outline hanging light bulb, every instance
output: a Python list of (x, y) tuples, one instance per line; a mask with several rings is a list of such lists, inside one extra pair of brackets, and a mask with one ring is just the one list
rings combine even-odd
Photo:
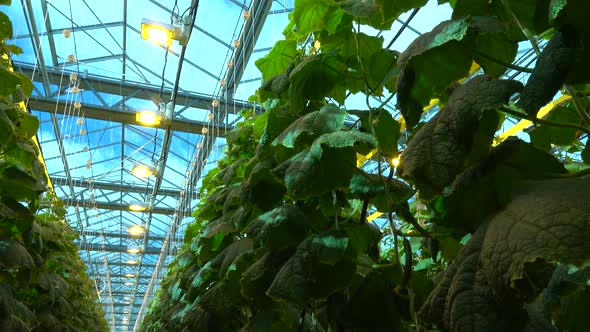
[(72, 93), (78, 93), (80, 90), (78, 86), (74, 86), (70, 89), (68, 90)]
[(86, 130), (82, 129), (80, 131), (80, 135), (85, 135), (86, 134)]
[(70, 38), (71, 37), (71, 33), (72, 33), (70, 29), (64, 29), (62, 32), (64, 37), (66, 38)]
[(89, 158), (89, 160), (87, 160), (86, 164), (86, 168), (89, 169), (91, 169), (92, 165), (92, 162)]
[(83, 125), (84, 123), (84, 119), (82, 118), (78, 118), (76, 122), (77, 122), (78, 125)]
[(220, 86), (223, 87), (226, 85), (226, 80), (223, 79), (219, 81)]
[(75, 73), (71, 73), (69, 77), (70, 77), (70, 81), (72, 82), (76, 82), (78, 79), (78, 75)]
[(206, 135), (208, 133), (208, 129), (205, 127), (203, 127), (201, 131), (203, 135)]
[[(202, 149), (203, 145), (202, 141), (201, 143), (200, 141), (197, 145), (197, 149)], [(196, 156), (195, 157), (196, 159)]]
[(239, 48), (241, 43), (239, 40), (234, 40), (233, 44), (234, 48)]
[(228, 68), (232, 68), (234, 63), (233, 64), (233, 60), (232, 62), (231, 60), (227, 62), (227, 66)]
[(76, 57), (72, 54), (69, 54), (67, 58), (70, 63), (72, 63), (76, 61)]
[(249, 19), (251, 15), (249, 11), (244, 11), (242, 15), (244, 20), (248, 20)]
[(89, 150), (89, 149), (86, 145), (83, 149), (83, 152), (88, 152)]
[[(81, 103), (78, 101), (77, 100), (74, 104), (74, 108), (78, 110), (81, 108)], [(79, 120), (81, 120), (80, 118)], [(80, 122), (79, 124), (81, 124)]]
[(214, 107), (218, 107), (219, 105), (219, 100), (217, 99), (213, 99), (212, 102), (212, 106)]
[(214, 118), (214, 114), (211, 112), (208, 113), (208, 118), (209, 120), (213, 120)]

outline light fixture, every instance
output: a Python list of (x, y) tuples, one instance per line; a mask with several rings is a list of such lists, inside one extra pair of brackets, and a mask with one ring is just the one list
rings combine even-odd
[(132, 174), (140, 178), (146, 178), (157, 173), (156, 169), (153, 167), (142, 164), (135, 163), (132, 169)]
[(131, 236), (139, 236), (144, 233), (144, 229), (143, 227), (138, 225), (130, 226), (128, 230)]
[(130, 286), (134, 284), (133, 282), (125, 282), (124, 284), (128, 286)]
[(135, 274), (129, 273), (128, 273), (124, 275), (125, 277), (130, 278), (135, 277)]
[(144, 125), (150, 126), (154, 126), (159, 125), (162, 119), (161, 113), (152, 111), (146, 110), (143, 111), (140, 111), (136, 113), (136, 121)]
[(127, 252), (132, 254), (136, 254), (142, 251), (141, 250), (141, 249), (137, 247), (130, 246), (129, 248), (128, 246)]
[(395, 157), (397, 158), (393, 158), (391, 162), (392, 162), (393, 167), (396, 167), (396, 169), (399, 165), (400, 161), (399, 157)]
[(141, 38), (162, 46), (171, 46), (174, 34), (174, 29), (171, 25), (147, 19), (143, 18), (141, 24)]
[(145, 211), (149, 205), (144, 202), (138, 201), (131, 201), (129, 205), (129, 209), (132, 211), (139, 212)]
[(126, 263), (132, 265), (136, 264), (139, 262), (136, 260), (127, 260)]

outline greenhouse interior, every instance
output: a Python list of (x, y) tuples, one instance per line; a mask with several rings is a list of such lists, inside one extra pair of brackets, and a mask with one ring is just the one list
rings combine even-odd
[(590, 2), (583, 0), (0, 0), (0, 331), (588, 331), (590, 298), (590, 60)]

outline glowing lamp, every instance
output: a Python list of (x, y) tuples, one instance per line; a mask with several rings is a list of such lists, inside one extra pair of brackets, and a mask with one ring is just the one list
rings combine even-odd
[(162, 117), (158, 112), (150, 111), (141, 111), (136, 113), (136, 121), (144, 125), (151, 126), (159, 125), (162, 119)]
[(130, 265), (134, 265), (138, 263), (138, 261), (136, 260), (127, 260), (126, 263)]
[(124, 275), (125, 277), (130, 278), (135, 277), (135, 274), (129, 273), (128, 273)]
[(128, 230), (131, 236), (139, 236), (144, 233), (144, 229), (143, 227), (138, 225), (130, 226)]
[(395, 167), (397, 168), (399, 165), (400, 161), (399, 157), (397, 157), (393, 159), (392, 160), (391, 162), (394, 168)]
[(145, 211), (147, 209), (147, 205), (145, 202), (135, 201), (131, 201), (129, 205), (129, 209), (132, 211), (139, 212)]
[(156, 169), (153, 167), (148, 166), (143, 164), (135, 164), (132, 169), (132, 174), (140, 178), (146, 178), (148, 177), (156, 174)]
[(127, 250), (127, 252), (132, 254), (136, 254), (142, 251), (139, 248), (135, 247), (129, 247)]
[(131, 282), (125, 282), (124, 284), (128, 286), (131, 286), (135, 283)]
[(143, 18), (141, 24), (141, 39), (148, 40), (158, 45), (165, 46), (171, 46), (174, 33), (174, 29), (171, 25)]

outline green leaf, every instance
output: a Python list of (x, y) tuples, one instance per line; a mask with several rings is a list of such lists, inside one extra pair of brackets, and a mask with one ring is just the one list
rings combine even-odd
[(356, 269), (355, 256), (349, 243), (349, 239), (339, 232), (328, 232), (308, 237), (297, 249), (296, 253), (286, 262), (276, 276), (267, 293), (270, 297), (304, 305), (312, 299), (323, 298), (338, 290), (343, 289), (351, 281)]
[(293, 19), (296, 25), (297, 31), (300, 34), (309, 34), (316, 31), (322, 30), (325, 26), (324, 16), (327, 14), (330, 8), (330, 1), (326, 0), (295, 0), (295, 4), (293, 14)]
[(398, 155), (398, 142), (401, 135), (401, 126), (398, 121), (394, 120), (391, 114), (386, 109), (373, 111), (373, 118), (369, 121), (369, 111), (348, 111), (348, 113), (358, 116), (360, 119), (363, 130), (368, 133), (373, 133), (372, 130), (374, 130), (375, 137), (377, 141), (377, 145), (383, 155), (387, 158), (392, 158)]
[(242, 201), (252, 203), (262, 210), (266, 210), (270, 209), (283, 202), (283, 197), (286, 191), (283, 185), (273, 176), (271, 171), (274, 166), (274, 161), (267, 159), (255, 164), (246, 183), (242, 187)]
[(14, 55), (21, 55), (23, 52), (23, 50), (19, 47), (15, 45), (13, 45), (7, 44), (9, 45), (5, 45), (6, 50), (10, 53)]
[(342, 228), (350, 240), (350, 244), (358, 257), (366, 254), (374, 260), (379, 260), (379, 250), (378, 245), (382, 237), (382, 234), (378, 227), (370, 223), (366, 223), (360, 224), (356, 222), (349, 222), (342, 227)]
[(291, 332), (296, 332), (300, 330), (300, 312), (288, 304), (280, 302), (276, 302), (253, 315), (248, 322), (240, 331), (241, 332), (276, 331)]
[(317, 111), (307, 114), (293, 122), (272, 142), (273, 146), (280, 145), (289, 148), (298, 148), (304, 145), (310, 144), (315, 139), (323, 134), (337, 131), (342, 129), (346, 115), (345, 111), (332, 104), (328, 104)]
[(7, 40), (12, 38), (13, 32), (13, 27), (9, 17), (4, 13), (5, 12), (0, 11), (0, 40)]
[[(567, 146), (572, 144), (576, 139), (577, 130), (572, 128), (565, 128), (541, 125), (537, 125), (529, 134), (534, 145), (547, 151), (551, 151), (551, 145)], [(567, 123), (579, 125), (581, 120), (572, 104), (569, 105), (557, 106), (546, 116), (546, 120), (562, 123)]]
[[(335, 319), (340, 325), (350, 331), (401, 331), (400, 307), (398, 308), (401, 299), (396, 296), (395, 286), (392, 282), (390, 276), (373, 269), (370, 274), (363, 278), (359, 286), (352, 288), (346, 292), (345, 297), (341, 306), (336, 306)], [(331, 300), (336, 298), (334, 295)], [(330, 301), (331, 304), (336, 301)]]
[(372, 137), (366, 134), (351, 129), (351, 131), (326, 134), (317, 139), (310, 148), (299, 153), (273, 170), (274, 174), (284, 179), (288, 193), (295, 199), (303, 199), (310, 196), (315, 196), (330, 191), (347, 187), (356, 168), (356, 152), (367, 154), (375, 143)]
[(298, 245), (304, 238), (307, 232), (307, 227), (305, 217), (301, 210), (294, 205), (287, 205), (269, 211), (259, 216), (251, 222), (246, 231), (249, 237), (253, 238), (265, 246), (269, 250)]
[(220, 219), (211, 222), (203, 228), (201, 236), (194, 238), (194, 239), (191, 245), (191, 249), (197, 256), (200, 263), (206, 262), (213, 257), (232, 241), (231, 236), (236, 230), (235, 226), (228, 222), (226, 222), (222, 219)]
[(256, 117), (256, 119), (254, 123), (253, 133), (255, 140), (259, 140), (263, 134), (267, 123), (269, 112), (265, 112)]
[(11, 142), (14, 136), (16, 129), (14, 125), (10, 119), (5, 113), (3, 110), (0, 110), (0, 146), (7, 146), (9, 142)]
[(290, 72), (289, 79), (292, 85), (290, 96), (291, 100), (299, 98), (308, 99), (320, 99), (329, 96), (338, 81), (343, 79), (342, 73), (345, 69), (344, 65), (336, 55), (330, 54), (315, 54), (307, 57)]
[(498, 78), (503, 75), (507, 68), (504, 64), (511, 64), (514, 60), (518, 50), (518, 46), (517, 42), (509, 38), (505, 33), (507, 29), (505, 25), (495, 17), (474, 17), (470, 28), (477, 33), (475, 40), (475, 49), (474, 60), (484, 69), (485, 73), (495, 78)]
[(413, 128), (418, 122), (423, 111), (423, 107), (427, 105), (431, 99), (439, 95), (452, 83), (468, 75), (472, 62), (473, 39), (468, 38), (468, 29), (470, 25), (470, 19), (466, 18), (443, 21), (431, 31), (416, 38), (400, 56), (398, 60), (400, 71), (396, 86), (398, 106), (406, 122), (407, 128)]
[(20, 242), (13, 240), (0, 240), (0, 267), (7, 269), (23, 267), (31, 266), (35, 265), (33, 259), (27, 250)]
[(291, 62), (295, 59), (298, 54), (297, 49), (297, 42), (293, 40), (281, 40), (276, 43), (268, 54), (255, 62), (256, 67), (261, 71), (263, 80), (266, 81), (277, 75), (284, 73)]
[(39, 127), (39, 121), (37, 117), (26, 112), (22, 110), (18, 107), (14, 106), (14, 107), (5, 108), (4, 110), (17, 129), (17, 132), (25, 138), (30, 138), (36, 135), (37, 131)]
[(293, 254), (293, 249), (290, 248), (286, 249), (269, 251), (248, 268), (243, 274), (240, 283), (242, 287), (242, 294), (249, 298), (261, 300), (267, 300), (266, 291), (274, 279), (277, 273), (282, 266)]
[[(590, 207), (585, 202), (590, 201), (589, 181), (574, 178), (533, 181), (511, 184), (515, 189), (511, 201), (487, 222), (481, 225), (455, 260), (444, 273), (437, 286), (421, 309), (419, 314), (424, 322), (446, 327), (450, 330), (469, 330), (473, 328), (472, 322), (477, 322), (478, 330), (507, 330), (516, 328), (515, 323), (527, 315), (520, 309), (530, 298), (513, 287), (521, 283), (531, 283), (525, 269), (528, 264), (534, 262), (558, 262), (579, 266), (590, 260), (590, 244), (587, 240), (590, 236)], [(544, 288), (544, 284), (534, 289), (535, 295)], [(469, 285), (468, 289), (461, 286)]]
[(39, 195), (47, 189), (42, 179), (37, 179), (31, 176), (25, 168), (19, 165), (13, 165), (0, 162), (0, 195), (12, 198), (19, 201), (26, 200), (32, 201), (36, 199), (38, 195)]
[(395, 93), (395, 84), (397, 79), (396, 75), (398, 71), (397, 64), (397, 59), (400, 54), (396, 51), (385, 49), (380, 49), (372, 54), (368, 63), (369, 71), (368, 80), (371, 88), (377, 95), (384, 85), (391, 93)]
[[(452, 189), (436, 200), (435, 209), (439, 217), (437, 223), (446, 226), (451, 227), (458, 232), (465, 233), (473, 232), (481, 222), (506, 205), (509, 201), (512, 193), (520, 181), (534, 179), (541, 179), (567, 173), (562, 164), (553, 156), (529, 144), (517, 139), (509, 139), (491, 151), (489, 155), (477, 165), (463, 173), (453, 184)], [(478, 206), (478, 209), (465, 209), (465, 206)]]
[(377, 13), (379, 9), (374, 0), (346, 0), (338, 3), (343, 10), (348, 14), (355, 17), (362, 18), (367, 18)]
[[(449, 98), (447, 105), (419, 130), (409, 143), (401, 156), (397, 174), (414, 183), (420, 191), (421, 198), (428, 200), (440, 192), (448, 185), (452, 183), (456, 175), (467, 167), (486, 155), (490, 147), (500, 119), (498, 113), (495, 109), (501, 105), (508, 102), (509, 98), (522, 87), (520, 82), (509, 80), (495, 80), (486, 75), (481, 75), (456, 88)], [(486, 98), (482, 99), (483, 94)]]
[(0, 81), (0, 95), (5, 96), (11, 95), (16, 91), (18, 86), (22, 85), (23, 81), (22, 77), (16, 73), (10, 71), (2, 66), (0, 66), (0, 76), (3, 78)]
[(33, 90), (33, 84), (29, 77), (24, 74), (20, 72), (15, 72), (16, 75), (20, 77), (21, 81), (20, 86), (20, 88), (26, 98), (27, 97), (31, 95)]
[(429, 1), (425, 0), (409, 0), (401, 1), (379, 0), (374, 0), (379, 9), (379, 13), (370, 18), (368, 24), (377, 29), (382, 30), (387, 30), (391, 29), (393, 22), (403, 13), (410, 10), (424, 6)]
[[(391, 179), (388, 183), (386, 178), (384, 177), (373, 174), (369, 174), (360, 170), (353, 175), (350, 185), (350, 192), (363, 200), (370, 199), (370, 202), (380, 211), (390, 211), (395, 209), (400, 204), (405, 202), (414, 195), (413, 189), (408, 185), (396, 179)], [(386, 192), (386, 185), (389, 190), (390, 191)]]
[(333, 34), (344, 27), (348, 21), (349, 20), (345, 20), (343, 25), (343, 20), (345, 15), (345, 11), (340, 8), (336, 6), (331, 6), (324, 18), (324, 28), (329, 34)]

